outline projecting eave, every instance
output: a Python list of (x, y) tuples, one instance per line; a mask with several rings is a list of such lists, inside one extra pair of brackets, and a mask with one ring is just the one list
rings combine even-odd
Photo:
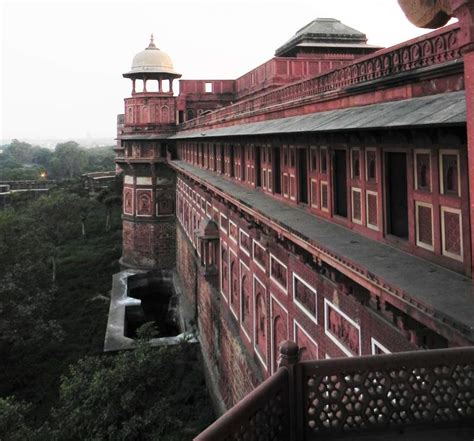
[(222, 137), (306, 133), (377, 129), (409, 128), (437, 126), (460, 126), (466, 124), (466, 104), (464, 91), (459, 91), (422, 97), (329, 111), (314, 113), (298, 116), (212, 129), (203, 128), (198, 131), (189, 131), (179, 132), (169, 138), (173, 139), (193, 139), (207, 137)]
[(300, 47), (323, 48), (346, 48), (355, 49), (353, 48), (360, 49), (369, 49), (373, 51), (383, 49), (383, 47), (374, 45), (370, 45), (361, 43), (329, 43), (319, 42), (303, 41), (294, 47)]
[(169, 132), (168, 133), (164, 133), (142, 134), (124, 134), (117, 138), (119, 140), (153, 140), (166, 139), (171, 137)]

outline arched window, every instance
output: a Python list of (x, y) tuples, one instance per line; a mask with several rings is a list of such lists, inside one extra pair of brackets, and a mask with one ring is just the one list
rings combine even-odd
[(353, 173), (354, 177), (359, 177), (360, 175), (360, 162), (358, 158), (354, 160), (354, 171)]
[(190, 120), (194, 118), (194, 113), (192, 109), (188, 109), (187, 112), (187, 120)]
[(228, 260), (227, 262), (228, 255), (226, 249), (222, 248), (221, 255), (221, 268), (222, 272), (221, 277), (221, 289), (224, 294), (227, 294), (228, 290)]
[(419, 184), (420, 188), (427, 188), (428, 186), (428, 169), (426, 165), (424, 164), (423, 164), (420, 169), (420, 182)]
[(368, 178), (371, 179), (375, 179), (376, 175), (376, 166), (375, 159), (371, 159), (369, 162), (368, 173)]
[(237, 266), (235, 261), (233, 260), (231, 264), (230, 270), (231, 276), (231, 291), (230, 300), (231, 304), (236, 305), (237, 303), (238, 283)]
[(248, 331), (250, 328), (250, 296), (248, 283), (248, 279), (247, 275), (243, 275), (241, 279), (242, 299), (241, 311), (242, 321)]
[(457, 190), (457, 176), (456, 170), (454, 166), (449, 166), (446, 173), (446, 191), (451, 192), (456, 192)]

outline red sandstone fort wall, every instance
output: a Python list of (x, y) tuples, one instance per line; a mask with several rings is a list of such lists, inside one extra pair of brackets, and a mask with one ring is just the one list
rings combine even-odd
[(199, 270), (195, 256), (194, 248), (182, 227), (178, 226), (177, 231), (177, 269), (182, 282), (187, 300), (190, 304), (197, 308), (197, 321), (202, 352), (208, 368), (208, 374), (218, 391), (218, 399), (222, 400), (225, 408), (230, 408), (248, 394), (263, 378), (255, 364), (251, 360), (252, 356), (243, 345), (238, 336), (238, 329), (228, 316), (228, 311), (223, 305), (218, 291)]
[[(302, 359), (318, 359), (371, 354), (377, 351), (397, 352), (416, 349), (416, 345), (410, 341), (410, 335), (397, 327), (361, 301), (359, 296), (348, 288), (351, 282), (344, 282), (326, 268), (319, 268), (317, 264), (268, 236), (256, 225), (248, 222), (237, 213), (205, 191), (196, 187), (189, 181), (179, 178), (177, 192), (177, 269), (190, 302), (197, 305), (197, 321), (204, 356), (226, 407), (232, 406), (264, 378), (276, 370), (277, 347), (283, 339), (295, 340), (302, 349)], [(195, 232), (207, 217), (212, 217), (220, 227), (219, 272), (214, 283), (200, 271), (195, 248), (197, 242)]]

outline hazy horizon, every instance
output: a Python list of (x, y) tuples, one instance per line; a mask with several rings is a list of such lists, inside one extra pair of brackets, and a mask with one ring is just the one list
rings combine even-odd
[(355, 3), (351, 0), (334, 0), (325, 3), (315, 0), (275, 1), (266, 0), (224, 1), (150, 1), (135, 3), (94, 2), (87, 0), (72, 2), (4, 1), (0, 8), (2, 28), (1, 37), (1, 77), (2, 97), (0, 109), (0, 139), (114, 139), (116, 131), (116, 115), (123, 112), (123, 99), (130, 95), (130, 82), (120, 75), (129, 69), (133, 56), (148, 45), (150, 33), (154, 33), (157, 45), (171, 56), (177, 71), (183, 74), (183, 79), (234, 79), (272, 58), (275, 50), (293, 36), (296, 31), (317, 17), (332, 17), (368, 35), (368, 44), (390, 46), (427, 32), (410, 25), (395, 0), (363, 0)]

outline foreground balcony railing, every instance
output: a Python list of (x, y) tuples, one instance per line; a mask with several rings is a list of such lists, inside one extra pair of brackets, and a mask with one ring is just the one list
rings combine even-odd
[(474, 348), (462, 348), (411, 352), (372, 356), (324, 360), (311, 362), (297, 362), (299, 348), (293, 342), (284, 342), (280, 349), (280, 369), (197, 437), (195, 441), (248, 440), (313, 440), (326, 439), (337, 436), (393, 431), (408, 428), (424, 429), (474, 427)]

